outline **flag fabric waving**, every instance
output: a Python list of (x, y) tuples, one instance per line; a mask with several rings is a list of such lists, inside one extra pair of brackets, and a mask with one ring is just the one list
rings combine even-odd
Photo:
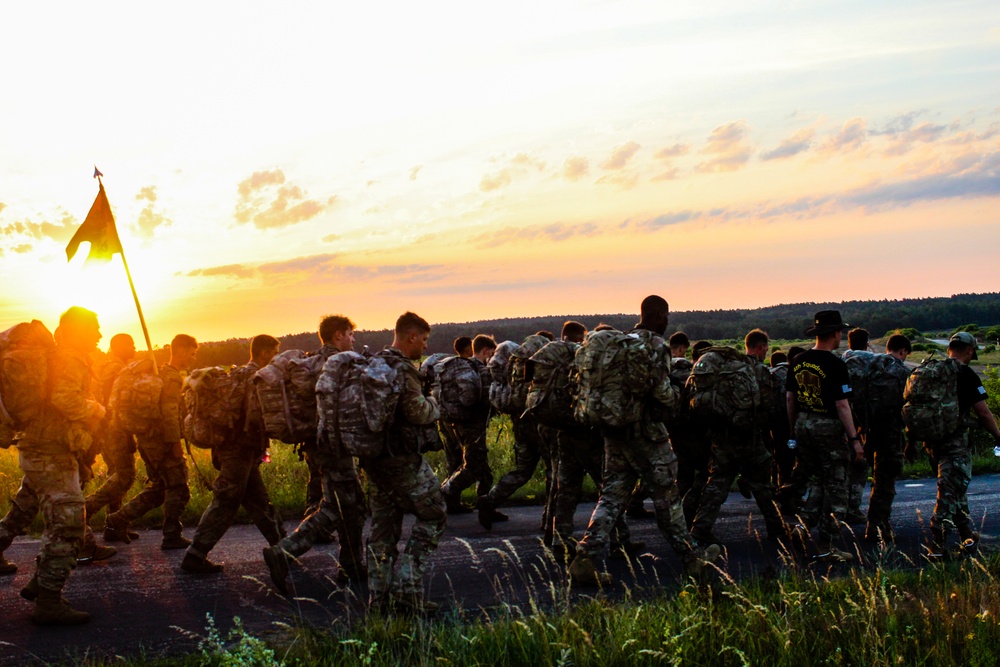
[(100, 183), (99, 191), (91, 208), (85, 220), (73, 236), (66, 248), (67, 260), (71, 261), (82, 242), (89, 242), (91, 247), (86, 261), (98, 261), (105, 262), (110, 260), (114, 253), (123, 253), (122, 248), (117, 231), (114, 218), (102, 183)]

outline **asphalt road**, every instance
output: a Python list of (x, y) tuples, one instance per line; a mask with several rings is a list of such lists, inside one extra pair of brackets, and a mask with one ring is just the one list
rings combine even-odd
[[(39, 628), (28, 621), (32, 606), (17, 595), (32, 571), (39, 540), (19, 538), (5, 554), (22, 567), (16, 575), (0, 578), (0, 665), (45, 663), (80, 656), (154, 656), (194, 651), (205, 632), (207, 614), (225, 631), (238, 616), (250, 633), (261, 637), (277, 631), (285, 624), (303, 623), (321, 627), (348, 622), (364, 613), (365, 586), (338, 586), (334, 581), (337, 545), (320, 545), (304, 556), (291, 575), (295, 595), (288, 599), (274, 591), (260, 554), (265, 542), (252, 526), (233, 527), (210, 556), (226, 564), (223, 574), (191, 576), (178, 569), (183, 552), (159, 550), (160, 533), (144, 530), (141, 539), (122, 548), (112, 560), (76, 569), (64, 593), (72, 604), (93, 614), (90, 624), (69, 628)], [(525, 604), (531, 599), (547, 608), (558, 608), (579, 595), (595, 595), (594, 590), (568, 590), (564, 566), (542, 548), (539, 531), (540, 507), (519, 507), (506, 509), (511, 519), (486, 533), (478, 524), (474, 514), (450, 517), (446, 534), (431, 561), (427, 587), (430, 598), (445, 605), (447, 612), (475, 616), (503, 604)], [(753, 502), (733, 493), (726, 504), (714, 531), (727, 545), (722, 566), (736, 580), (793, 567), (780, 546), (762, 539), (763, 527)], [(935, 486), (933, 480), (899, 482), (893, 519), (897, 532), (896, 549), (880, 556), (874, 547), (851, 542), (864, 564), (838, 565), (837, 570), (872, 565), (880, 558), (905, 567), (920, 567), (922, 530), (933, 509)], [(609, 559), (604, 563), (615, 578), (614, 586), (602, 594), (620, 595), (624, 589), (652, 591), (677, 584), (681, 567), (652, 520), (630, 521), (634, 539), (646, 542), (646, 552), (630, 561)], [(981, 549), (996, 549), (1000, 530), (1000, 475), (975, 477), (969, 492), (970, 510), (983, 535)], [(593, 504), (582, 504), (576, 516), (578, 533), (584, 528)]]

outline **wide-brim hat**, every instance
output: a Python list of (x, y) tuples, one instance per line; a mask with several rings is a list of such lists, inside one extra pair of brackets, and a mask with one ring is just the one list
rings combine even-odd
[(851, 325), (843, 322), (840, 312), (836, 310), (825, 310), (820, 311), (815, 314), (813, 326), (804, 331), (804, 335), (809, 336), (820, 336), (840, 330), (851, 328)]

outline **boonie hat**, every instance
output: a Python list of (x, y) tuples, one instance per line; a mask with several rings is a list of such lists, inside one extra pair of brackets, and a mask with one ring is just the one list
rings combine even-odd
[(972, 359), (974, 360), (978, 359), (977, 349), (978, 351), (978, 343), (973, 335), (967, 332), (961, 331), (963, 332), (958, 332), (952, 335), (949, 340), (949, 347), (952, 342), (957, 342), (972, 347), (973, 352)]
[(844, 329), (851, 328), (852, 325), (843, 322), (840, 312), (836, 310), (825, 310), (820, 311), (815, 314), (813, 326), (804, 331), (804, 335), (809, 336), (818, 336)]

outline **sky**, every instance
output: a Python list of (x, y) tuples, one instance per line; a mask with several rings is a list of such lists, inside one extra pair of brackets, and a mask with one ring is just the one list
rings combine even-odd
[(98, 312), (104, 334), (142, 334), (120, 257), (105, 266), (84, 262), (85, 249), (67, 264), (65, 247), (98, 193), (92, 169), (99, 167), (154, 346), (183, 331), (203, 340), (311, 331), (323, 314), (345, 313), (362, 329), (390, 328), (399, 314), (411, 309), (433, 323), (558, 314), (637, 312), (642, 297), (658, 292), (677, 310), (749, 308), (792, 302), (923, 297), (1000, 289), (1000, 2), (566, 2), (279, 3), (237, 2), (6, 3), (0, 10), (0, 285), (0, 329), (34, 317), (54, 327), (62, 310), (78, 304)]

